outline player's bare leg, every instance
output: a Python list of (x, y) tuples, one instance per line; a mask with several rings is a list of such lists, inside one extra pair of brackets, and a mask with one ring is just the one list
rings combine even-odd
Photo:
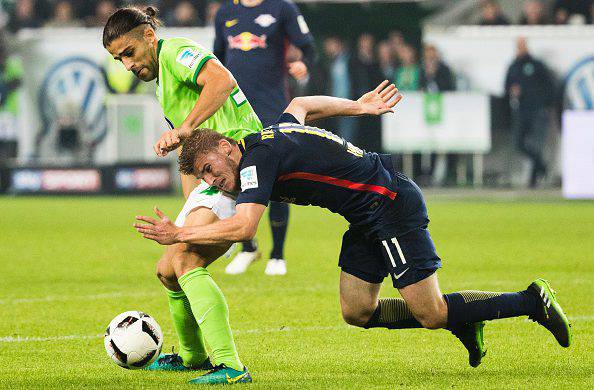
[[(201, 384), (211, 384), (230, 381), (243, 382), (251, 382), (251, 377), (247, 369), (241, 362), (238, 355), (229, 323), (229, 313), (227, 303), (221, 290), (216, 284), (206, 269), (206, 267), (227, 251), (230, 244), (217, 246), (189, 245), (184, 244), (179, 247), (171, 261), (180, 285), (190, 304), (193, 315), (211, 351), (211, 359), (215, 367), (207, 373), (191, 380), (190, 383)], [(218, 218), (211, 209), (200, 207), (190, 213), (187, 217), (184, 225), (196, 226), (216, 222)]]
[[(423, 324), (416, 318), (404, 299), (400, 298), (386, 298), (378, 299), (381, 284), (369, 283), (345, 272), (341, 272), (340, 281), (340, 294), (342, 314), (346, 322), (352, 325), (367, 328), (381, 327), (391, 329), (422, 328)], [(415, 309), (427, 328), (439, 328), (447, 319), (447, 307), (439, 290), (436, 277), (431, 277), (405, 288), (405, 295), (410, 297), (418, 292), (420, 299), (414, 299)], [(463, 343), (469, 352), (469, 363), (474, 367), (479, 365), (484, 354), (482, 338), (482, 323), (478, 325), (472, 324), (460, 326), (454, 330), (450, 329)], [(422, 308), (423, 303), (428, 309)]]
[[(179, 341), (179, 354), (169, 354), (160, 356), (147, 370), (166, 370), (170, 371), (183, 370), (190, 368), (207, 369), (212, 367), (207, 355), (202, 334), (195, 320), (186, 296), (178, 282), (172, 261), (174, 257), (178, 256), (178, 252), (183, 251), (183, 247), (179, 245), (171, 245), (166, 247), (164, 253), (158, 262), (156, 269), (157, 277), (165, 287), (172, 319)], [(193, 176), (180, 174), (184, 198), (187, 199), (192, 191), (200, 182)]]
[(181, 291), (181, 287), (179, 285), (171, 260), (175, 253), (179, 250), (176, 245), (171, 245), (166, 247), (163, 255), (157, 264), (156, 269), (157, 276), (163, 285), (167, 290), (177, 292)]
[[(212, 246), (208, 245), (175, 244), (168, 247), (172, 247), (171, 255), (168, 259), (173, 270), (176, 278), (178, 278), (197, 267), (205, 268), (225, 253), (231, 245)], [(200, 207), (192, 211), (186, 218), (184, 226), (199, 226), (211, 224), (219, 220), (216, 214), (209, 209), (204, 207)]]
[(483, 335), (484, 321), (453, 324), (448, 324), (448, 307), (443, 295), (439, 287), (438, 278), (436, 272), (428, 277), (418, 282), (400, 289), (399, 291), (416, 320), (426, 329), (434, 329), (445, 328), (449, 330), (460, 340), (467, 350), (469, 354), (469, 364), (473, 367), (477, 367), (487, 352), (484, 346)]
[[(212, 365), (207, 354), (202, 333), (193, 315), (190, 303), (178, 282), (173, 260), (189, 257), (195, 261), (200, 261), (199, 256), (184, 252), (189, 248), (185, 243), (167, 246), (163, 255), (157, 264), (157, 276), (166, 289), (171, 316), (179, 341), (179, 354), (169, 354), (163, 355), (150, 366), (149, 370), (166, 370), (171, 371), (191, 369), (210, 369)], [(207, 213), (190, 213), (187, 218), (185, 224), (205, 224), (213, 221), (212, 216)], [(189, 179), (186, 184), (193, 185)], [(190, 263), (189, 259), (181, 263)]]
[(376, 284), (367, 282), (345, 272), (341, 272), (340, 277), (340, 300), (342, 316), (345, 322), (353, 326), (364, 327), (369, 321), (378, 305), (378, 299), (381, 286), (381, 283)]
[(344, 321), (352, 325), (366, 328), (379, 327), (393, 329), (416, 328), (423, 328), (422, 324), (416, 320), (403, 298), (385, 298), (379, 299), (379, 292), (381, 287), (381, 283), (370, 283), (348, 273), (343, 271), (340, 275), (340, 298), (342, 314)]
[[(158, 278), (167, 290), (177, 292), (182, 291), (177, 281), (177, 277), (172, 262), (172, 258), (176, 256), (176, 253), (183, 249), (183, 247), (178, 245), (171, 245), (166, 247), (163, 255), (157, 264), (157, 276)], [(182, 186), (182, 191), (185, 199), (187, 200), (191, 192), (196, 188), (199, 183), (198, 179), (192, 175), (185, 175), (180, 173), (180, 178)], [(194, 222), (204, 224), (199, 220)], [(178, 149), (178, 155), (180, 149)]]
[(169, 309), (179, 342), (179, 349), (178, 354), (163, 354), (147, 368), (148, 370), (181, 371), (192, 369), (208, 369), (213, 366), (208, 358), (202, 333), (192, 313), (190, 302), (178, 282), (173, 263), (173, 259), (183, 254), (184, 246), (178, 244), (165, 247), (165, 252), (157, 264), (157, 276), (165, 288), (168, 300)]
[[(222, 293), (205, 268), (226, 251), (229, 246), (202, 246), (183, 244), (176, 244), (168, 247), (163, 258), (158, 262), (157, 271), (160, 280), (169, 291), (170, 307), (175, 327), (180, 340), (180, 354), (183, 366), (205, 369), (211, 368), (204, 344), (205, 339), (212, 348), (211, 358), (215, 364), (223, 364), (243, 372), (243, 366), (239, 360), (229, 325), (227, 304)], [(205, 225), (217, 221), (218, 217), (208, 208), (201, 207), (189, 213), (183, 225), (188, 226)], [(176, 358), (166, 354), (162, 359), (157, 360), (154, 369), (163, 369), (158, 366), (180, 366), (169, 360)]]
[(437, 274), (434, 274), (418, 282), (400, 289), (399, 291), (413, 315), (421, 324), (424, 328), (433, 329), (445, 328), (447, 324), (447, 315), (448, 313), (447, 306), (438, 284)]
[[(433, 274), (429, 277), (399, 290), (416, 319), (428, 328), (445, 327), (461, 340), (470, 353), (470, 365), (475, 366), (480, 364), (480, 360), (484, 354), (482, 343), (482, 329), (484, 321), (505, 318), (517, 317), (525, 315), (542, 325), (553, 334), (561, 346), (568, 347), (571, 343), (571, 333), (570, 324), (557, 301), (554, 292), (546, 281), (539, 279), (535, 281), (525, 290), (514, 292), (463, 291), (442, 295), (437, 282), (437, 275)], [(477, 344), (477, 333), (481, 333), (480, 344)]]

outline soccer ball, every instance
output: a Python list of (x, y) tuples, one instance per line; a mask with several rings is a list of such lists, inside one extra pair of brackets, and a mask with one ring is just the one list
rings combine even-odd
[(140, 369), (150, 364), (159, 356), (163, 342), (163, 335), (160, 327), (156, 321), (152, 317), (145, 313), (138, 311), (127, 311), (115, 317), (110, 323), (106, 330), (104, 337), (104, 343), (107, 353), (117, 365), (127, 369)]

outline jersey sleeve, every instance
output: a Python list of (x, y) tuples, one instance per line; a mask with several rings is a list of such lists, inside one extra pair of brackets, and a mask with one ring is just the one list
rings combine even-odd
[(273, 153), (272, 149), (269, 145), (259, 144), (245, 151), (239, 172), (241, 190), (236, 201), (237, 204), (246, 203), (255, 203), (267, 206), (271, 196), (274, 183), (275, 183), (278, 171), (279, 163), (278, 157)]
[(282, 16), (286, 33), (291, 43), (298, 47), (300, 47), (313, 42), (313, 38), (309, 31), (309, 28), (304, 18), (301, 14), (296, 4), (289, 0), (283, 0)]
[(293, 115), (287, 112), (283, 112), (279, 117), (276, 122), (277, 123), (290, 123), (301, 124)]
[(208, 60), (215, 58), (213, 54), (201, 46), (188, 43), (182, 44), (173, 44), (164, 57), (168, 64), (168, 68), (170, 75), (179, 82), (188, 84), (189, 85), (196, 85), (196, 80), (201, 69)]

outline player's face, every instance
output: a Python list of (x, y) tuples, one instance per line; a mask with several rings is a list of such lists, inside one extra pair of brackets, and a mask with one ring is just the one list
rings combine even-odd
[(225, 151), (214, 150), (204, 155), (200, 155), (196, 160), (194, 166), (195, 175), (198, 179), (202, 179), (208, 184), (228, 193), (237, 193), (239, 187), (238, 183), (239, 179), (238, 170), (238, 166)]
[(157, 41), (154, 33), (141, 35), (135, 29), (111, 42), (108, 46), (107, 49), (114, 58), (122, 62), (128, 71), (132, 72), (141, 80), (147, 82), (155, 79), (158, 75), (158, 63), (156, 57), (156, 47)]

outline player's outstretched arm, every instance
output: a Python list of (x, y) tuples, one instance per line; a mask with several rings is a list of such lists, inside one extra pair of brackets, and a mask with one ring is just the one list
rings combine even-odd
[(216, 112), (225, 102), (229, 97), (234, 88), (237, 86), (237, 82), (229, 70), (217, 60), (210, 59), (203, 67), (197, 76), (196, 85), (203, 87), (200, 96), (193, 109), (184, 121), (182, 125), (185, 129), (189, 129), (188, 135)]
[(220, 220), (208, 225), (177, 227), (156, 207), (153, 209), (159, 219), (146, 216), (136, 216), (136, 220), (141, 221), (146, 223), (135, 223), (134, 227), (144, 238), (156, 241), (162, 245), (170, 245), (181, 242), (191, 244), (210, 245), (231, 243), (250, 240), (255, 236), (260, 218), (264, 212), (266, 206), (260, 204), (250, 203), (236, 205), (236, 214), (232, 217)]
[(226, 101), (237, 84), (236, 80), (229, 71), (220, 62), (215, 59), (211, 59), (205, 63), (200, 71), (196, 80), (196, 84), (202, 88), (200, 95), (194, 107), (179, 128), (167, 131), (161, 137), (154, 146), (155, 153), (159, 156), (164, 157), (171, 151), (177, 149), (183, 140), (186, 138), (205, 121), (213, 115)]
[(363, 95), (356, 101), (346, 99), (327, 96), (312, 96), (298, 97), (293, 99), (285, 111), (293, 115), (301, 123), (313, 121), (330, 117), (341, 116), (381, 115), (390, 112), (394, 112), (393, 108), (402, 99), (402, 95), (398, 94), (398, 90), (394, 84), (390, 84), (386, 79), (373, 90)]

